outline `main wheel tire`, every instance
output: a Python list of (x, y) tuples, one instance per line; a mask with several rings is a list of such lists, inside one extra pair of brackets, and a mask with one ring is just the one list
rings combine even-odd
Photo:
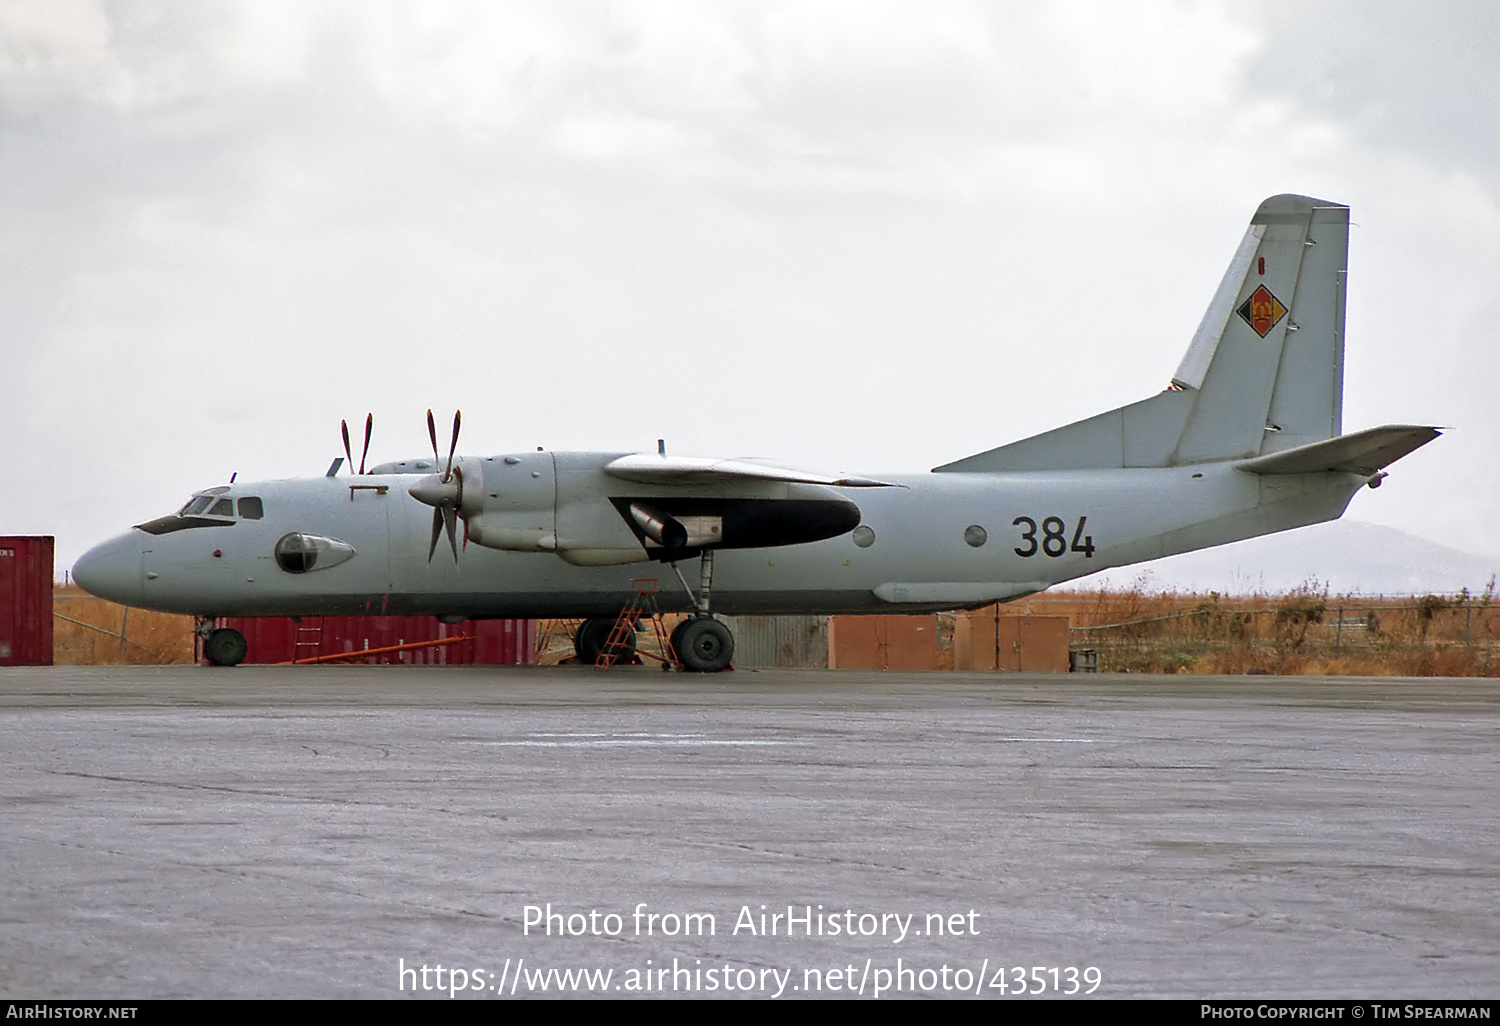
[[(616, 621), (611, 618), (592, 618), (584, 621), (576, 631), (574, 641), (576, 654), (580, 663), (588, 665), (597, 664), (608, 643)], [(613, 647), (611, 665), (629, 662), (636, 652), (636, 636), (633, 631)]]
[(243, 635), (236, 630), (228, 628), (219, 628), (210, 632), (203, 644), (203, 653), (210, 663), (217, 666), (235, 666), (242, 662), (247, 655), (248, 647), (247, 642)]
[(714, 619), (703, 617), (688, 621), (680, 627), (680, 637), (675, 638), (675, 648), (684, 668), (689, 672), (708, 673), (720, 672), (728, 667), (733, 656), (734, 644), (732, 633), (726, 625)]
[(679, 664), (682, 658), (681, 654), (682, 648), (682, 634), (693, 620), (689, 618), (680, 621), (672, 630), (669, 637), (669, 642), (674, 657)]

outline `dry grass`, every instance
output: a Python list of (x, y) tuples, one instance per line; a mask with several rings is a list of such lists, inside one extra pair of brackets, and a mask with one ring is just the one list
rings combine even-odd
[(192, 663), (194, 618), (124, 607), (87, 594), (76, 588), (57, 588), (54, 593), (54, 663), (61, 665), (151, 665)]
[(1149, 592), (1142, 581), (1122, 591), (1078, 592), (1039, 596), (1021, 604), (1037, 612), (1071, 616), (1073, 648), (1095, 648), (1103, 671), (1171, 673), (1402, 676), (1500, 676), (1495, 647), (1500, 638), (1500, 603), (1494, 602), (1494, 582), (1477, 594), (1381, 598), (1335, 596), (1312, 581), (1289, 594), (1228, 597), (1214, 593)]
[(572, 635), (582, 621), (575, 619), (544, 619), (537, 622), (534, 662), (539, 665), (556, 665), (576, 660)]

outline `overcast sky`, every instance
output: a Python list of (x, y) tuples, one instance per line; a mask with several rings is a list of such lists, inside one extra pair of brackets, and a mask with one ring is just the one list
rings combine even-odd
[(873, 473), (920, 470), (1153, 394), (1167, 383), (1257, 203), (1293, 191), (1352, 206), (1345, 428), (1428, 422), (1458, 429), (1397, 465), (1383, 489), (1358, 495), (1349, 515), (1470, 551), (1500, 555), (1500, 345), (1500, 6), (1490, 0), (998, 3), (640, 2), (612, 3), (0, 1), (0, 532), (57, 534), (59, 570), (95, 542), (181, 504), (193, 489), (228, 480), (318, 475), (341, 450), (338, 422), (376, 414), (374, 457), (394, 460), (427, 450), (424, 410), (465, 412), (464, 451), (482, 455), (529, 448), (652, 449), (659, 436), (678, 454), (769, 456), (806, 469)]

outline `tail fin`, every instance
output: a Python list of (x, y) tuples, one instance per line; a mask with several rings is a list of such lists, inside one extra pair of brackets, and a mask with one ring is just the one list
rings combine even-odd
[(1200, 325), (1168, 391), (1140, 402), (934, 469), (940, 472), (1006, 471), (1171, 466), (1258, 457), (1336, 437), (1342, 426), (1343, 338), (1349, 215), (1348, 207), (1302, 196), (1280, 195), (1261, 203)]
[(1263, 455), (1331, 438), (1341, 434), (1344, 320), (1349, 208), (1305, 197), (1282, 194), (1262, 203), (1173, 381), (1179, 387), (1196, 391), (1192, 411), (1169, 462), (1178, 464)]

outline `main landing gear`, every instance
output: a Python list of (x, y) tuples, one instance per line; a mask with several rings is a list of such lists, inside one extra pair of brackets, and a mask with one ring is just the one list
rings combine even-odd
[(691, 672), (709, 673), (718, 672), (728, 668), (733, 655), (734, 643), (732, 633), (726, 625), (710, 617), (696, 616), (682, 622), (674, 629), (671, 638), (672, 644), (684, 669)]
[[(673, 629), (669, 641), (681, 668), (687, 672), (716, 673), (729, 668), (734, 652), (733, 634), (726, 625), (712, 618), (709, 608), (713, 571), (713, 549), (703, 550), (699, 593), (695, 596), (674, 561), (673, 567), (693, 603), (696, 612)], [(622, 636), (614, 629), (618, 620), (610, 618), (593, 618), (584, 621), (575, 632), (574, 645), (579, 663), (596, 666), (607, 655), (606, 666), (629, 661), (636, 651), (636, 636), (633, 630), (625, 631)], [(638, 607), (627, 606), (621, 620)], [(655, 593), (655, 581), (650, 581), (650, 592)], [(606, 652), (613, 639), (614, 649)]]
[(670, 640), (683, 668), (689, 672), (710, 673), (723, 671), (729, 667), (734, 651), (734, 641), (732, 633), (726, 625), (712, 618), (709, 607), (714, 565), (714, 549), (703, 549), (700, 559), (700, 588), (696, 597), (674, 561), (672, 566), (694, 604), (695, 612), (691, 618), (680, 623), (674, 630)]
[[(733, 656), (734, 644), (732, 633), (726, 625), (710, 617), (694, 615), (678, 624), (671, 633), (670, 642), (682, 669), (689, 672), (712, 673), (727, 669)], [(609, 618), (591, 618), (581, 623), (574, 636), (575, 653), (580, 664), (595, 666), (605, 652), (615, 621)], [(612, 648), (609, 666), (630, 663), (636, 651), (636, 634), (629, 633)]]
[(609, 647), (611, 656), (610, 665), (617, 665), (630, 662), (636, 653), (636, 636), (632, 630), (628, 632), (611, 647), (610, 638), (616, 622), (614, 618), (588, 618), (577, 628), (574, 638), (575, 653), (581, 664), (594, 666)]

